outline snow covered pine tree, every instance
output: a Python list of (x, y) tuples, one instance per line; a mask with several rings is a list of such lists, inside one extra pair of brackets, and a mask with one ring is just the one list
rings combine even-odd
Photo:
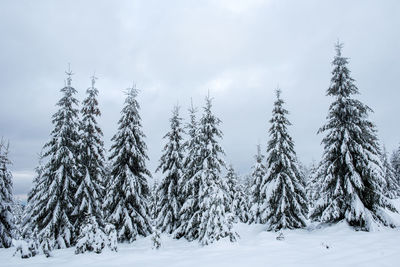
[[(95, 82), (97, 78), (93, 76), (91, 81), (93, 85), (87, 89), (87, 98), (83, 101), (81, 110), (82, 118), (80, 133), (81, 136), (79, 146), (80, 150), (79, 165), (79, 178), (77, 182), (77, 190), (75, 194), (76, 205), (73, 213), (76, 218), (75, 227), (78, 237), (76, 253), (83, 253), (86, 251), (94, 251), (99, 254), (105, 246), (104, 235), (104, 218), (102, 208), (102, 201), (104, 197), (104, 183), (105, 173), (104, 164), (105, 160), (104, 155), (104, 145), (102, 139), (103, 134), (95, 119), (101, 115), (98, 105), (97, 96), (99, 91), (95, 87)], [(93, 245), (89, 242), (97, 242)]]
[(151, 221), (148, 203), (149, 199), (149, 189), (147, 181), (147, 177), (151, 177), (150, 171), (146, 167), (146, 161), (148, 157), (146, 153), (147, 147), (143, 139), (145, 136), (142, 130), (141, 119), (139, 113), (140, 106), (136, 99), (138, 92), (135, 86), (127, 90), (125, 104), (122, 110), (122, 116), (119, 121), (118, 132), (112, 137), (113, 144), (111, 148), (110, 160), (112, 160), (111, 181), (107, 194), (105, 206), (109, 215), (108, 220), (115, 225), (119, 241), (126, 241), (131, 242), (135, 240), (138, 235), (147, 236), (152, 233)]
[(394, 199), (400, 196), (400, 186), (397, 181), (395, 171), (389, 161), (387, 152), (385, 146), (383, 146), (381, 157), (381, 159), (383, 170), (384, 177), (386, 182), (386, 187), (382, 190), (384, 190), (384, 195), (389, 198)]
[(170, 234), (174, 232), (179, 225), (179, 214), (182, 203), (180, 186), (179, 182), (181, 181), (182, 177), (183, 161), (184, 157), (183, 152), (182, 138), (183, 131), (181, 124), (182, 119), (179, 115), (179, 108), (177, 105), (173, 110), (172, 117), (170, 120), (170, 131), (163, 137), (168, 140), (166, 145), (165, 145), (163, 154), (160, 160), (160, 164), (155, 172), (161, 170), (164, 176), (159, 185), (157, 190), (158, 206), (156, 207), (157, 211), (156, 226), (160, 231)]
[(84, 219), (81, 224), (79, 231), (79, 235), (76, 246), (75, 250), (75, 254), (79, 254), (87, 252), (94, 252), (98, 254), (102, 252), (102, 250), (106, 247), (107, 243), (107, 237), (101, 226), (96, 222), (100, 221), (94, 216), (90, 216), (88, 211), (87, 215), (83, 217)]
[(59, 109), (53, 116), (54, 129), (51, 133), (51, 138), (49, 142), (45, 144), (44, 149), (45, 165), (41, 171), (41, 176), (34, 185), (40, 188), (32, 188), (28, 205), (32, 210), (28, 211), (31, 216), (30, 221), (31, 226), (29, 228), (37, 231), (39, 242), (45, 246), (50, 245), (49, 249), (58, 248), (65, 248), (74, 244), (75, 240), (72, 211), (74, 206), (74, 195), (76, 188), (76, 182), (78, 175), (78, 163), (77, 156), (79, 149), (78, 143), (79, 139), (78, 128), (78, 111), (76, 107), (78, 102), (74, 97), (76, 91), (71, 85), (71, 80), (72, 71), (67, 71), (67, 83), (65, 87), (60, 90), (64, 94), (57, 104)]
[(184, 143), (185, 157), (183, 163), (183, 172), (180, 182), (179, 180), (181, 198), (183, 202), (179, 215), (180, 219), (180, 224), (175, 233), (176, 238), (180, 238), (184, 235), (187, 240), (193, 240), (197, 238), (197, 230), (193, 228), (190, 222), (194, 215), (194, 213), (198, 208), (198, 200), (197, 195), (199, 191), (199, 181), (195, 180), (194, 174), (200, 170), (198, 154), (199, 152), (199, 145), (198, 124), (196, 117), (197, 109), (193, 107), (193, 103), (191, 100), (191, 106), (189, 109), (190, 122), (186, 126), (188, 135), (188, 140)]
[(310, 166), (309, 169), (308, 177), (306, 185), (306, 194), (308, 201), (309, 210), (311, 210), (314, 206), (316, 201), (319, 199), (320, 195), (320, 188), (321, 186), (318, 181), (318, 177), (316, 176), (317, 166), (315, 162), (313, 161)]
[(154, 180), (150, 191), (150, 201), (149, 206), (151, 217), (154, 226), (155, 222), (155, 221), (158, 216), (158, 205), (159, 201), (158, 190), (159, 184), (157, 180)]
[(242, 184), (240, 183), (239, 178), (234, 169), (232, 165), (229, 165), (225, 179), (227, 183), (228, 187), (228, 194), (230, 198), (230, 203), (228, 209), (234, 217), (234, 222), (248, 222), (248, 203), (243, 191), (244, 191)]
[(226, 208), (229, 204), (228, 186), (223, 176), (221, 176), (221, 169), (225, 164), (221, 157), (224, 153), (218, 142), (217, 138), (222, 138), (222, 132), (217, 128), (221, 121), (216, 116), (212, 114), (211, 108), (212, 106), (211, 99), (208, 95), (206, 98), (206, 105), (198, 129), (198, 145), (196, 145), (198, 151), (193, 162), (198, 171), (195, 172), (193, 177), (189, 178), (183, 186), (190, 189), (188, 198), (186, 199), (182, 209), (185, 217), (190, 213), (190, 217), (181, 222), (182, 223), (178, 232), (183, 230), (185, 237), (189, 240), (193, 240), (198, 239), (202, 245), (207, 245), (228, 236), (232, 242), (236, 240), (237, 234), (232, 228), (233, 217), (226, 212)]
[(271, 127), (269, 131), (270, 137), (267, 148), (267, 157), (265, 181), (261, 190), (265, 195), (266, 199), (261, 208), (261, 221), (267, 223), (267, 229), (276, 231), (287, 228), (291, 229), (296, 228), (301, 228), (306, 226), (307, 203), (305, 190), (303, 186), (303, 181), (299, 169), (293, 141), (287, 130), (287, 126), (291, 124), (286, 117), (288, 111), (283, 107), (284, 101), (280, 98), (281, 91), (277, 89), (276, 94), (277, 98), (272, 112)]
[(13, 215), (11, 210), (13, 203), (13, 194), (12, 189), (13, 185), (12, 180), (12, 174), (8, 167), (11, 163), (8, 157), (8, 143), (7, 146), (2, 138), (0, 141), (0, 248), (7, 248), (11, 246), (13, 237), (14, 224)]
[(251, 187), (251, 196), (249, 206), (250, 204), (250, 216), (249, 223), (264, 223), (261, 218), (261, 212), (266, 198), (265, 193), (260, 190), (265, 186), (266, 180), (265, 181), (266, 168), (263, 162), (265, 157), (261, 153), (261, 149), (259, 144), (257, 147), (257, 155), (255, 156), (256, 162), (252, 167), (251, 180), (252, 180)]
[(331, 84), (327, 91), (327, 95), (334, 97), (334, 101), (330, 106), (326, 124), (319, 129), (318, 133), (327, 133), (323, 139), (324, 149), (323, 157), (316, 173), (322, 186), (320, 197), (311, 213), (312, 219), (327, 223), (334, 223), (344, 220), (350, 225), (357, 229), (369, 231), (376, 225), (394, 225), (386, 214), (384, 208), (395, 209), (387, 200), (383, 193), (383, 188), (385, 184), (380, 156), (380, 150), (375, 127), (368, 119), (368, 114), (372, 110), (358, 100), (352, 98), (352, 94), (358, 94), (358, 89), (355, 85), (347, 67), (348, 61), (341, 53), (343, 45), (338, 43), (336, 47), (336, 55), (332, 63), (334, 67), (332, 74)]
[[(398, 185), (400, 185), (400, 147), (398, 147), (392, 154), (390, 161), (391, 161), (391, 165), (393, 169), (396, 179)], [(399, 194), (400, 196), (400, 191)]]

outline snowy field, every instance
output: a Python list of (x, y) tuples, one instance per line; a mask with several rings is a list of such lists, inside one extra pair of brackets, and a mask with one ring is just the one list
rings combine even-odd
[[(12, 256), (15, 248), (7, 249), (0, 249), (0, 267), (17, 266), (82, 266), (86, 267), (117, 266), (137, 266), (141, 267), (166, 266), (216, 266), (220, 267), (229, 266), (320, 266), (325, 267), (336, 266), (400, 266), (400, 229), (389, 229), (385, 228), (372, 232), (356, 232), (343, 223), (336, 225), (313, 230), (309, 229), (284, 231), (285, 240), (281, 241), (276, 240), (277, 233), (266, 232), (263, 225), (253, 225), (237, 224), (236, 228), (241, 237), (237, 243), (232, 243), (225, 241), (220, 242), (204, 247), (199, 246), (197, 242), (189, 242), (182, 240), (174, 240), (165, 235), (162, 238), (162, 248), (158, 250), (151, 250), (152, 244), (150, 238), (142, 238), (132, 244), (120, 244), (118, 253), (107, 251), (98, 255), (92, 253), (88, 254), (74, 255), (74, 248), (54, 251), (52, 258), (46, 258), (42, 255), (27, 259)], [(400, 215), (392, 214), (395, 220), (400, 224)], [(395, 205), (400, 208), (400, 200)]]

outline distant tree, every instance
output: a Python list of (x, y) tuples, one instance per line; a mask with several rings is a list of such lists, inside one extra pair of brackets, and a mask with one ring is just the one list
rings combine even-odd
[(266, 168), (263, 162), (265, 157), (265, 156), (261, 154), (261, 149), (259, 144), (257, 147), (257, 153), (255, 157), (256, 161), (252, 168), (251, 178), (252, 184), (251, 188), (250, 211), (250, 216), (249, 223), (266, 223), (262, 216), (262, 212), (265, 208), (264, 209), (264, 205), (266, 198), (265, 192), (262, 191), (266, 184)]
[(306, 187), (308, 183), (310, 176), (310, 174), (311, 170), (297, 158), (298, 166), (301, 179), (302, 183), (304, 189), (306, 189)]
[(22, 220), (21, 227), (21, 236), (26, 239), (30, 239), (37, 238), (38, 230), (38, 226), (33, 219), (38, 211), (36, 207), (43, 198), (44, 200), (47, 193), (46, 182), (43, 175), (45, 168), (46, 164), (44, 162), (45, 159), (42, 150), (38, 156), (38, 164), (35, 170), (35, 175), (33, 181), (32, 187), (27, 196), (27, 204), (25, 208)]
[(306, 185), (306, 194), (308, 201), (309, 205), (308, 203), (309, 208), (313, 208), (315, 203), (320, 197), (320, 189), (321, 187), (320, 182), (317, 175), (316, 177), (316, 174), (317, 166), (314, 160), (309, 168), (308, 177)]
[[(248, 216), (251, 216), (251, 210), (250, 212), (251, 205), (251, 201), (252, 195), (251, 197), (253, 181), (251, 174), (245, 174), (240, 176), (239, 175), (240, 182), (243, 186), (243, 191), (246, 197), (248, 205), (249, 211), (247, 212), (249, 212)], [(250, 220), (250, 217), (249, 218)]]
[(148, 201), (150, 196), (147, 178), (152, 176), (146, 166), (147, 154), (147, 147), (144, 141), (145, 136), (142, 130), (141, 118), (139, 114), (139, 104), (136, 98), (139, 91), (134, 87), (128, 89), (125, 104), (122, 110), (122, 115), (118, 123), (118, 131), (112, 138), (113, 144), (111, 148), (110, 160), (112, 160), (111, 180), (111, 184), (108, 190), (105, 206), (107, 207), (109, 216), (108, 221), (115, 225), (119, 241), (126, 241), (130, 242), (135, 241), (138, 235), (147, 236), (152, 233), (151, 221)]
[(261, 221), (267, 223), (267, 229), (276, 231), (287, 228), (291, 229), (296, 228), (301, 228), (306, 226), (307, 207), (307, 201), (304, 186), (304, 181), (299, 168), (293, 142), (287, 130), (287, 126), (291, 124), (286, 117), (287, 111), (283, 106), (284, 102), (280, 96), (281, 92), (278, 88), (276, 92), (277, 98), (275, 102), (272, 114), (271, 127), (269, 131), (270, 135), (267, 150), (265, 183), (261, 190), (265, 195), (265, 201), (262, 207), (261, 217)]
[(179, 225), (180, 218), (179, 213), (181, 208), (182, 202), (180, 194), (181, 191), (179, 182), (182, 180), (184, 153), (183, 155), (183, 131), (181, 124), (182, 119), (179, 115), (179, 106), (174, 107), (170, 121), (170, 130), (164, 137), (167, 141), (167, 142), (163, 150), (163, 155), (161, 156), (160, 163), (156, 171), (160, 171), (164, 174), (157, 190), (158, 194), (157, 216), (156, 223), (157, 228), (162, 232), (171, 234), (176, 230)]
[(242, 188), (243, 195), (244, 195), (243, 201), (245, 201), (246, 206), (246, 210), (247, 210), (245, 214), (246, 216), (242, 222), (247, 223), (251, 223), (251, 222), (253, 215), (251, 210), (252, 204), (251, 202), (252, 198), (252, 192), (253, 180), (250, 174), (245, 174), (240, 176), (239, 175), (240, 184)]
[(155, 179), (151, 187), (150, 194), (150, 203), (149, 210), (150, 208), (151, 220), (152, 218), (154, 225), (155, 223), (155, 221), (158, 216), (158, 211), (159, 197), (158, 192), (159, 182), (156, 180)]
[(244, 193), (244, 189), (242, 184), (240, 183), (239, 178), (232, 165), (228, 167), (227, 173), (225, 177), (228, 187), (228, 194), (230, 198), (229, 209), (226, 211), (230, 211), (234, 217), (234, 222), (248, 222), (248, 205), (246, 197)]
[(390, 161), (391, 159), (391, 164), (394, 172), (395, 178), (396, 176), (397, 184), (399, 184), (400, 186), (400, 147), (393, 152)]
[(13, 237), (13, 232), (15, 228), (13, 215), (12, 212), (12, 208), (14, 203), (13, 199), (13, 195), (12, 188), (13, 190), (12, 174), (8, 167), (11, 163), (8, 156), (9, 150), (9, 145), (5, 143), (2, 138), (0, 141), (0, 248), (7, 248), (11, 246)]
[(383, 170), (384, 177), (386, 182), (386, 186), (384, 189), (384, 195), (389, 198), (393, 199), (399, 197), (400, 195), (400, 185), (397, 180), (396, 178), (396, 174), (394, 169), (389, 161), (387, 152), (385, 146), (383, 146), (381, 157), (381, 159)]
[[(227, 191), (229, 198), (228, 206), (226, 210), (232, 213), (232, 215), (235, 215), (235, 208), (233, 206), (235, 203), (235, 196), (237, 193), (238, 176), (237, 175), (234, 169), (232, 164), (230, 164), (227, 169), (227, 172), (225, 176), (225, 180), (227, 185)], [(234, 221), (237, 221), (237, 217), (235, 216), (234, 217)]]
[(104, 153), (104, 144), (102, 140), (103, 134), (95, 119), (101, 115), (97, 100), (98, 90), (95, 86), (96, 77), (92, 76), (92, 85), (86, 90), (87, 96), (83, 102), (81, 111), (82, 119), (80, 127), (79, 158), (79, 174), (77, 184), (77, 190), (75, 193), (75, 208), (73, 213), (76, 217), (75, 227), (77, 231), (85, 227), (87, 222), (96, 220), (96, 225), (99, 225), (100, 229), (104, 226), (104, 221), (102, 207), (102, 203), (104, 196), (103, 180), (105, 175), (104, 162), (105, 162)]
[(13, 215), (14, 221), (14, 226), (13, 233), (12, 235), (14, 239), (18, 239), (22, 238), (22, 230), (23, 218), (24, 214), (25, 206), (20, 199), (18, 199), (14, 198), (13, 203), (11, 209)]
[(385, 208), (395, 211), (394, 207), (389, 203), (383, 193), (383, 188), (386, 184), (380, 158), (381, 153), (375, 127), (368, 119), (368, 113), (373, 110), (351, 96), (359, 93), (347, 65), (349, 60), (341, 55), (343, 45), (338, 43), (336, 47), (336, 55), (332, 63), (334, 68), (332, 74), (331, 84), (327, 91), (327, 95), (331, 96), (335, 99), (330, 106), (326, 124), (319, 129), (318, 133), (327, 133), (323, 139), (324, 149), (323, 157), (316, 172), (317, 179), (322, 184), (320, 197), (311, 213), (311, 218), (320, 222), (333, 223), (344, 220), (351, 226), (357, 229), (368, 231), (372, 229), (375, 224), (394, 225), (386, 214)]
[[(102, 181), (102, 185), (104, 190), (104, 198), (102, 199), (106, 200), (108, 195), (107, 192), (111, 189), (113, 180), (112, 177), (112, 163), (110, 160), (106, 159), (105, 158), (104, 165), (104, 176)], [(109, 213), (108, 206), (106, 205), (106, 201), (103, 201), (102, 203), (103, 215), (106, 221), (110, 214)]]
[(28, 205), (33, 210), (29, 210), (31, 227), (28, 227), (36, 231), (40, 243), (46, 244), (50, 245), (49, 249), (58, 248), (65, 248), (73, 245), (76, 237), (74, 234), (74, 217), (72, 213), (74, 205), (74, 196), (76, 189), (76, 183), (78, 175), (78, 154), (79, 150), (78, 117), (78, 112), (77, 108), (78, 102), (74, 96), (76, 91), (71, 84), (71, 80), (72, 71), (67, 71), (67, 82), (65, 87), (61, 89), (63, 96), (56, 105), (60, 108), (53, 116), (54, 129), (51, 133), (50, 141), (45, 144), (43, 157), (44, 157), (45, 164), (40, 171), (40, 175), (34, 183), (35, 188), (31, 191)]

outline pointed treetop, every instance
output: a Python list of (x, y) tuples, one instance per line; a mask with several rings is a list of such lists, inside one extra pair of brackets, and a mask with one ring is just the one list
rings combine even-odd
[(261, 156), (261, 147), (259, 143), (257, 146), (257, 157), (260, 158)]
[(178, 116), (179, 114), (180, 107), (178, 103), (174, 106), (173, 110), (173, 114), (174, 116)]
[(95, 83), (98, 78), (98, 77), (95, 76), (95, 71), (94, 74), (90, 77), (91, 79), (92, 84), (92, 88), (94, 88)]
[(341, 51), (344, 45), (344, 44), (339, 41), (339, 39), (338, 39), (335, 45), (336, 55), (337, 56), (341, 57), (339, 56), (341, 56)]
[(189, 110), (190, 113), (193, 114), (197, 112), (197, 108), (196, 107), (195, 108), (193, 104), (193, 100), (191, 97), (191, 104)]
[(136, 97), (138, 94), (139, 90), (136, 86), (135, 82), (133, 81), (132, 87), (126, 89), (127, 92), (126, 93), (131, 96), (134, 97)]
[(210, 109), (212, 105), (212, 101), (213, 99), (214, 98), (210, 97), (210, 91), (208, 88), (208, 92), (206, 98), (206, 108), (209, 109)]
[(279, 86), (279, 84), (276, 89), (276, 93), (277, 99), (280, 99), (280, 96), (282, 92)]
[(66, 73), (68, 77), (67, 78), (67, 86), (70, 87), (71, 85), (72, 78), (70, 77), (74, 74), (71, 69), (70, 63), (68, 63), (68, 70), (64, 73)]

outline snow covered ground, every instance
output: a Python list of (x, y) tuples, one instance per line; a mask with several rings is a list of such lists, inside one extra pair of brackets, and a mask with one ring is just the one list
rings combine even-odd
[[(320, 266), (324, 267), (333, 266), (375, 266), (400, 266), (400, 229), (390, 229), (384, 228), (374, 232), (355, 232), (344, 223), (332, 226), (313, 230), (302, 230), (284, 231), (285, 240), (281, 241), (276, 240), (277, 233), (263, 231), (264, 225), (253, 225), (237, 224), (236, 228), (242, 238), (236, 243), (225, 241), (219, 242), (203, 248), (196, 242), (189, 242), (182, 240), (174, 240), (166, 236), (162, 236), (162, 249), (153, 251), (150, 238), (143, 238), (131, 244), (120, 244), (118, 253), (107, 251), (99, 255), (91, 253), (92, 254), (75, 255), (73, 248), (55, 251), (53, 257), (47, 259), (42, 255), (27, 259), (12, 256), (15, 248), (7, 249), (0, 249), (0, 267), (17, 266), (80, 266), (89, 267), (94, 266), (98, 267), (105, 266), (137, 266), (141, 267), (170, 266), (216, 266), (220, 267), (247, 266)], [(400, 225), (400, 215), (396, 214), (394, 218)], [(400, 200), (396, 203), (400, 209)]]

